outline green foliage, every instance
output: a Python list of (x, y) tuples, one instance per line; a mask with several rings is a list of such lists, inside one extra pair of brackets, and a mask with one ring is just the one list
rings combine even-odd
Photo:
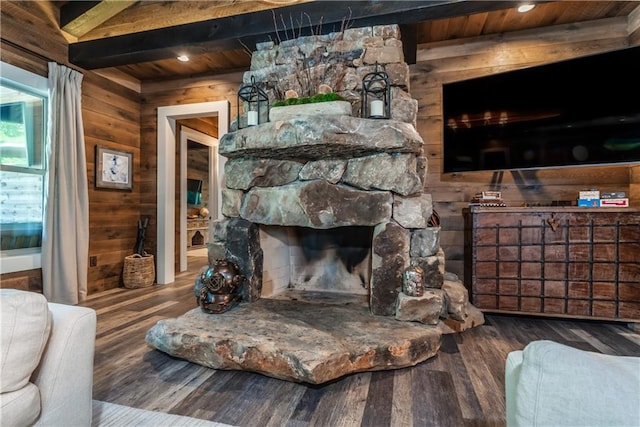
[(273, 103), (272, 107), (288, 106), (293, 105), (298, 105), (314, 103), (326, 102), (342, 100), (343, 101), (346, 99), (334, 92), (323, 94), (317, 94), (310, 97), (296, 98), (290, 98), (286, 100), (282, 101), (277, 101)]

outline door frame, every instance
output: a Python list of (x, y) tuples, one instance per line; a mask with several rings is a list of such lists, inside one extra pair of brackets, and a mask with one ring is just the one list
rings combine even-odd
[(187, 174), (188, 170), (187, 157), (187, 145), (189, 140), (199, 143), (208, 147), (209, 168), (208, 171), (208, 184), (209, 190), (207, 204), (210, 214), (210, 219), (214, 220), (221, 218), (217, 215), (219, 202), (218, 195), (219, 186), (217, 181), (218, 161), (218, 139), (185, 126), (181, 126), (179, 130), (180, 136), (180, 151), (183, 155), (180, 156), (180, 221), (180, 264), (179, 272), (187, 271), (187, 240), (184, 238), (187, 234)]
[[(172, 283), (175, 278), (175, 248), (176, 229), (175, 225), (176, 205), (175, 183), (176, 179), (176, 146), (177, 142), (176, 129), (176, 120), (183, 119), (218, 115), (218, 139), (228, 132), (229, 125), (230, 107), (229, 100), (157, 107), (157, 246), (156, 260), (157, 284), (163, 284)], [(218, 156), (218, 200), (221, 200), (221, 190), (225, 184), (224, 177), (224, 168), (225, 158)], [(221, 203), (218, 203), (217, 216), (221, 218)]]

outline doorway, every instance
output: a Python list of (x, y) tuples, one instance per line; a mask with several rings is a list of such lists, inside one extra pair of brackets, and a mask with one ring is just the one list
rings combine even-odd
[[(218, 139), (206, 134), (181, 125), (179, 129), (180, 139), (180, 152), (186, 155), (181, 155), (180, 172), (180, 224), (179, 228), (180, 242), (180, 272), (186, 271), (188, 267), (187, 256), (206, 255), (206, 240), (208, 236), (208, 227), (211, 220), (219, 219), (217, 207), (219, 203), (217, 195)], [(196, 194), (190, 192), (189, 183), (198, 183)], [(209, 211), (208, 215), (203, 215), (198, 209), (204, 208)], [(201, 240), (198, 245), (193, 242), (198, 236)], [(190, 250), (198, 246), (198, 250)], [(196, 217), (190, 220), (190, 216)], [(192, 200), (188, 197), (192, 195)]]
[[(209, 116), (218, 116), (218, 139), (228, 132), (230, 111), (230, 102), (226, 101), (220, 101), (158, 107), (157, 112), (157, 250), (156, 260), (157, 284), (165, 284), (173, 282), (175, 277), (176, 257), (176, 205), (175, 201), (176, 153), (177, 133), (176, 120)], [(224, 165), (226, 158), (216, 155), (218, 161), (217, 176), (217, 198), (221, 201), (221, 191), (224, 186)], [(216, 216), (221, 218), (221, 207), (218, 203)]]

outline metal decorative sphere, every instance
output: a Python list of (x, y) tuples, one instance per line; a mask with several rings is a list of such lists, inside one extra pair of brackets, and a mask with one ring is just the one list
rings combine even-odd
[(203, 268), (197, 277), (195, 283), (194, 291), (198, 304), (204, 312), (217, 314), (225, 312), (232, 308), (241, 301), (240, 289), (246, 278), (240, 272), (239, 267), (231, 261), (224, 259), (217, 259), (212, 267)]

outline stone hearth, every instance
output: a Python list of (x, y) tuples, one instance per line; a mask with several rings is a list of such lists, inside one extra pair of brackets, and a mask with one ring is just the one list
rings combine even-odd
[[(215, 315), (195, 309), (178, 318), (162, 320), (147, 333), (147, 343), (174, 356), (217, 369), (244, 369), (283, 379), (319, 384), (355, 372), (412, 366), (437, 354), (443, 329), (459, 331), (483, 323), (483, 316), (469, 304), (467, 292), (460, 280), (445, 273), (445, 257), (439, 243), (440, 227), (433, 223), (432, 199), (426, 188), (427, 161), (423, 149), (424, 142), (416, 130), (417, 102), (410, 97), (408, 67), (403, 60), (398, 26), (349, 29), (339, 35), (319, 36), (263, 45), (253, 54), (251, 71), (245, 73), (244, 79), (265, 82), (270, 97), (302, 82), (292, 56), (299, 55), (307, 76), (333, 76), (335, 81), (326, 82), (352, 103), (353, 113), (297, 115), (238, 130), (236, 126), (220, 140), (219, 153), (228, 159), (225, 165), (226, 188), (222, 191), (222, 212), (225, 218), (214, 222), (208, 244), (210, 261), (221, 258), (235, 262), (247, 280), (241, 291), (242, 304), (226, 313)], [(364, 75), (372, 71), (377, 63), (385, 65), (392, 87), (392, 117), (386, 121), (356, 117), (360, 111), (358, 87)], [(262, 286), (265, 275), (273, 275), (275, 270), (296, 270), (289, 265), (274, 267), (275, 248), (265, 244), (266, 227), (280, 227), (273, 239), (285, 253), (284, 258), (310, 263), (296, 277), (285, 275), (282, 288), (270, 286), (266, 293)], [(419, 296), (403, 294), (403, 277), (409, 267), (423, 269), (425, 293)], [(352, 275), (349, 286), (335, 286), (329, 278), (344, 277), (344, 271)], [(351, 295), (344, 291), (355, 286), (362, 286)], [(314, 292), (300, 293), (313, 283)], [(306, 240), (317, 243), (306, 247)], [(326, 247), (316, 242), (329, 242)]]
[(263, 298), (251, 304), (245, 304), (220, 315), (207, 314), (196, 308), (177, 318), (162, 320), (147, 333), (147, 342), (168, 354), (216, 369), (248, 370), (284, 380), (320, 384), (351, 373), (413, 366), (435, 355), (440, 345), (440, 331), (436, 328), (427, 328), (418, 323), (399, 322), (391, 317), (371, 316), (365, 300), (332, 295), (328, 293), (313, 294), (308, 293), (289, 299), (277, 299)]

